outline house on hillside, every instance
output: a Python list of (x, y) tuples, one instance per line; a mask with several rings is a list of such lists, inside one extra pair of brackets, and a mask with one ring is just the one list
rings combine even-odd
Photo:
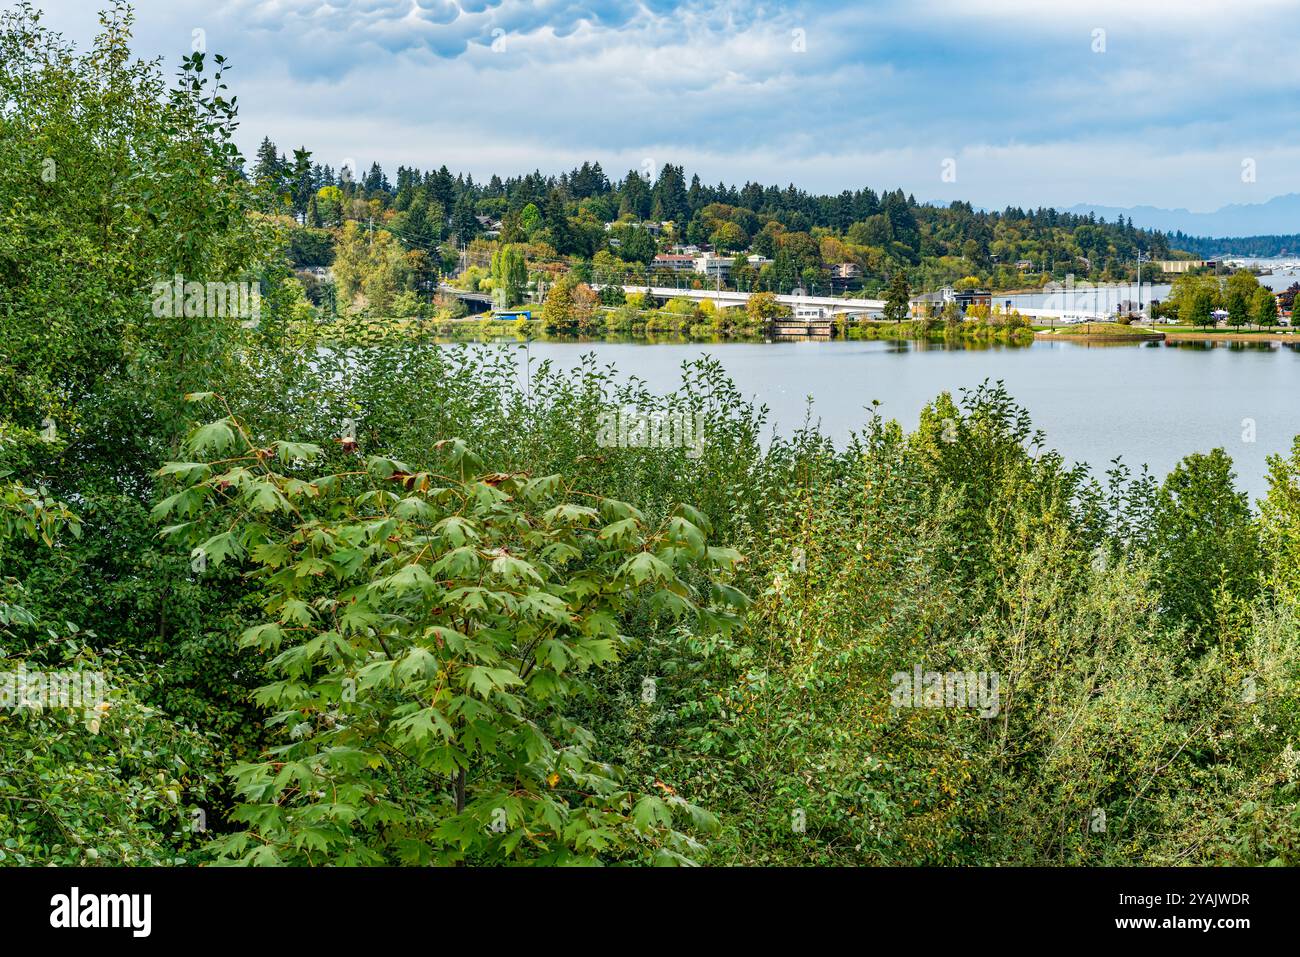
[(711, 279), (727, 280), (730, 276), (733, 261), (731, 258), (705, 254), (694, 259), (694, 271)]
[(843, 262), (830, 265), (829, 270), (832, 293), (840, 293), (861, 287), (862, 269), (857, 263), (849, 262)]

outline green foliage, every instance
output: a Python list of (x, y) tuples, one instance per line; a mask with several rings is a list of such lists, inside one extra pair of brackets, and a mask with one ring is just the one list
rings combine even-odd
[[(706, 576), (735, 566), (736, 552), (707, 546), (702, 516), (685, 506), (653, 528), (634, 506), (608, 498), (573, 496), (562, 477), (487, 472), (459, 439), (437, 442), (438, 472), (416, 471), (396, 460), (371, 455), (350, 472), (312, 475), (306, 465), (320, 454), (316, 446), (278, 442), (261, 449), (249, 441), (243, 424), (229, 416), (194, 431), (185, 449), (193, 460), (164, 467), (184, 484), (155, 510), (160, 519), (184, 519), (170, 530), (214, 564), (246, 558), (270, 618), (245, 630), (240, 643), (267, 656), (275, 680), (255, 693), (283, 732), (265, 760), (232, 769), (243, 802), (232, 815), (249, 828), (218, 842), (222, 854), (249, 863), (434, 863), (512, 861), (559, 863), (630, 859), (684, 864), (699, 846), (674, 828), (675, 818), (706, 827), (712, 818), (678, 798), (639, 796), (622, 786), (617, 772), (593, 757), (593, 738), (564, 713), (563, 702), (588, 692), (585, 673), (615, 661), (632, 640), (618, 626), (627, 608), (642, 604), (674, 619), (689, 616), (703, 634), (733, 628), (743, 597)], [(222, 472), (200, 463), (219, 458)]]
[[(588, 357), (570, 372), (527, 361), (526, 346), (438, 347), (418, 327), (399, 339), (364, 317), (326, 344), (284, 254), (320, 257), (319, 235), (283, 236), (274, 222), (291, 210), (332, 231), (340, 305), (403, 310), (461, 250), (429, 248), (444, 235), (477, 233), (476, 209), (501, 218), (504, 242), (490, 277), (482, 244), (459, 283), (518, 282), (525, 257), (546, 277), (564, 269), (556, 254), (590, 256), (593, 270), (653, 259), (658, 225), (611, 229), (620, 257), (600, 248), (603, 217), (654, 218), (779, 260), (754, 271), (751, 313), (656, 310), (638, 294), (603, 320), (582, 266), (551, 287), (546, 319), (554, 328), (745, 332), (781, 313), (770, 291), (782, 282), (826, 282), (825, 264), (856, 261), (900, 303), (907, 285), (1000, 275), (1022, 254), (1053, 274), (1084, 253), (1102, 275), (1156, 236), (1052, 213), (918, 206), (900, 192), (817, 197), (758, 186), (687, 189), (679, 166), (612, 184), (588, 165), (559, 186), (538, 174), (473, 187), (445, 170), (331, 179), (265, 141), (247, 182), (233, 148), (234, 108), (202, 54), (187, 58), (170, 89), (154, 65), (128, 61), (130, 15), (115, 7), (90, 52), (78, 55), (22, 5), (0, 19), (0, 650), (3, 678), (19, 667), (101, 674), (110, 692), (101, 707), (0, 710), (0, 853), (7, 864), (190, 863), (1300, 864), (1300, 626), (1300, 447), (1271, 461), (1270, 492), (1254, 516), (1221, 450), (1187, 458), (1160, 484), (1115, 462), (1101, 480), (1053, 453), (1000, 383), (935, 398), (912, 433), (876, 417), (843, 449), (810, 426), (767, 441), (765, 411), (746, 402), (715, 361), (685, 362), (680, 387), (663, 396)], [(198, 280), (256, 279), (263, 285), (260, 323), (153, 314), (150, 286), (177, 273)], [(999, 676), (994, 710), (899, 704), (894, 685), (915, 669)], [(699, 442), (630, 448), (600, 440), (602, 416), (624, 409), (700, 422)], [(1221, 293), (1212, 276), (1180, 279), (1173, 309), (1204, 323)], [(971, 316), (954, 335), (1017, 334), (1016, 317)], [(928, 331), (929, 322), (886, 326), (892, 336)]]
[(1170, 307), (1174, 310), (1180, 322), (1200, 327), (1210, 325), (1212, 320), (1212, 312), (1219, 306), (1221, 299), (1221, 291), (1217, 279), (1211, 275), (1184, 274), (1177, 277), (1172, 287), (1169, 300)]
[(908, 317), (910, 309), (910, 291), (905, 272), (899, 271), (891, 278), (884, 310), (884, 320), (900, 323)]
[(1228, 324), (1235, 327), (1244, 325), (1251, 320), (1255, 301), (1255, 292), (1261, 288), (1256, 278), (1247, 270), (1237, 270), (1228, 279), (1224, 285), (1223, 302), (1228, 314)]
[(1156, 563), (1156, 572), (1166, 611), (1172, 620), (1187, 622), (1193, 634), (1201, 634), (1215, 622), (1219, 593), (1246, 600), (1255, 595), (1260, 564), (1258, 536), (1247, 497), (1234, 489), (1231, 460), (1221, 448), (1204, 455), (1197, 453), (1188, 457), (1173, 470), (1160, 488), (1155, 511), (1152, 542)]
[(750, 322), (756, 324), (765, 323), (775, 318), (779, 318), (788, 314), (788, 310), (778, 302), (773, 294), (766, 292), (760, 292), (751, 296), (746, 303), (746, 313)]
[(0, 17), (0, 209), (0, 275), (8, 292), (0, 312), (0, 416), (34, 428), (47, 415), (66, 433), (73, 429), (79, 402), (135, 364), (172, 377), (166, 384), (182, 391), (198, 387), (188, 376), (216, 356), (236, 319), (152, 315), (151, 285), (181, 275), (188, 281), (235, 281), (256, 279), (254, 254), (266, 233), (243, 214), (248, 208), (231, 141), (233, 108), (226, 97), (221, 58), (212, 76), (201, 52), (185, 59), (174, 89), (168, 92), (156, 63), (131, 62), (127, 40), (132, 17), (120, 3), (104, 18), (104, 31), (90, 50), (82, 55), (42, 26), (26, 3)]
[(206, 857), (199, 851), (205, 842), (206, 810), (218, 784), (212, 742), (145, 703), (150, 693), (145, 676), (117, 668), (79, 646), (86, 636), (73, 633), (56, 644), (63, 656), (48, 653), (26, 662), (29, 671), (42, 664), (68, 674), (105, 674), (111, 695), (97, 707), (82, 710), (29, 708), (0, 711), (0, 734), (4, 739), (0, 763), (0, 865), (165, 865), (193, 863)]
[(522, 302), (527, 285), (528, 279), (523, 253), (515, 246), (507, 245), (493, 254), (491, 275), (496, 288), (502, 291), (501, 301), (497, 304), (507, 308), (515, 306)]
[[(0, 678), (8, 680), (21, 669), (95, 672), (110, 690), (107, 715), (64, 709), (0, 711), (0, 843), (10, 863), (164, 863), (197, 859), (188, 808), (197, 805), (219, 823), (219, 764), (245, 734), (238, 663), (208, 655), (226, 616), (236, 615), (240, 599), (218, 587), (199, 593), (181, 556), (159, 552), (146, 510), (153, 491), (152, 472), (189, 428), (184, 390), (224, 383), (247, 368), (249, 344), (276, 332), (284, 294), (278, 284), (287, 273), (272, 226), (257, 215), (232, 142), (235, 108), (226, 94), (221, 57), (187, 56), (170, 86), (157, 65), (130, 59), (131, 14), (119, 3), (103, 15), (101, 36), (82, 54), (45, 28), (29, 4), (0, 14), (0, 442)], [(236, 314), (191, 316), (154, 310), (153, 286), (181, 275), (185, 281), (263, 283), (262, 324), (254, 329)]]
[(1278, 324), (1278, 303), (1276, 294), (1266, 287), (1259, 285), (1252, 293), (1249, 305), (1250, 318), (1257, 326), (1270, 327)]

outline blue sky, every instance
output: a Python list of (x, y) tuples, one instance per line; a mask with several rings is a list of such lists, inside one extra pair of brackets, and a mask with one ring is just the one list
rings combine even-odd
[[(285, 151), (305, 143), (323, 163), (439, 166), (475, 173), (557, 172), (592, 158), (613, 175), (673, 161), (711, 182), (790, 182), (815, 191), (900, 186), (924, 200), (968, 199), (978, 205), (1147, 204), (1203, 211), (1300, 191), (1300, 145), (1293, 134), (1300, 106), (1300, 0), (1253, 0), (1249, 5), (1199, 0), (888, 0), (884, 2), (781, 4), (743, 2), (582, 0), (138, 0), (137, 51), (175, 64), (197, 36), (233, 61), (232, 88), (240, 97), (245, 153), (266, 133)], [(94, 2), (45, 0), (48, 23), (81, 42), (95, 30)]]

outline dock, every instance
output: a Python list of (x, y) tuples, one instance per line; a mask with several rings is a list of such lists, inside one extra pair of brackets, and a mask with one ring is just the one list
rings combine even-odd
[(834, 336), (836, 319), (830, 317), (797, 319), (791, 318), (780, 318), (771, 320), (768, 325), (768, 335), (774, 338), (797, 338), (830, 339)]

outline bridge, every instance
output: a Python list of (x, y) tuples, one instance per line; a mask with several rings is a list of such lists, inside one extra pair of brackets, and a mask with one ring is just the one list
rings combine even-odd
[[(876, 299), (848, 299), (825, 296), (808, 296), (776, 295), (777, 302), (790, 307), (798, 320), (798, 310), (818, 309), (824, 317), (842, 315), (878, 318), (883, 314), (885, 301)], [(684, 298), (700, 302), (709, 301), (720, 307), (745, 307), (754, 293), (724, 290), (690, 289), (664, 286), (618, 285), (627, 294), (648, 292), (655, 297), (663, 299)], [(438, 292), (459, 298), (468, 303), (488, 308), (493, 307), (493, 296), (489, 293), (464, 290), (444, 283), (439, 285)], [(592, 283), (591, 287), (598, 292), (610, 284)]]
[(491, 309), (494, 303), (492, 293), (470, 291), (458, 288), (445, 283), (440, 283), (437, 291), (441, 294), (450, 295), (460, 299), (470, 305), (470, 312), (483, 312)]
[[(877, 320), (882, 318), (885, 301), (878, 299), (777, 295), (775, 301), (791, 308), (793, 315), (789, 320), (782, 320), (791, 326), (818, 325), (817, 319), (844, 316)], [(745, 307), (753, 293), (727, 290), (689, 289), (666, 286), (620, 285), (625, 294), (648, 292), (655, 297), (663, 299), (684, 298), (699, 302), (709, 301), (720, 307)], [(1077, 321), (1105, 321), (1110, 315), (1105, 311), (1025, 306), (1012, 307), (1028, 320), (1055, 325), (1069, 319)], [(489, 293), (463, 290), (446, 284), (440, 284), (439, 292), (457, 297), (482, 311), (493, 307), (493, 296)], [(598, 291), (610, 284), (593, 283), (592, 288)], [(811, 311), (820, 310), (819, 317)]]
[[(776, 301), (791, 308), (794, 317), (782, 321), (792, 327), (806, 325), (819, 325), (817, 318), (806, 312), (800, 316), (800, 310), (820, 309), (822, 317), (846, 316), (877, 320), (883, 318), (885, 300), (875, 299), (814, 296), (776, 295)], [(624, 293), (643, 293), (648, 290), (653, 296), (664, 299), (685, 298), (697, 301), (710, 301), (721, 307), (744, 307), (753, 293), (723, 290), (695, 289), (662, 286), (622, 285)], [(1028, 319), (1055, 324), (1069, 318), (1085, 321), (1104, 321), (1111, 315), (1106, 312), (1074, 308), (1070, 309), (1032, 306), (1017, 306), (1012, 309)], [(598, 290), (604, 287), (600, 284), (593, 284), (592, 288)]]
[[(883, 314), (885, 301), (876, 299), (851, 299), (823, 296), (804, 296), (776, 295), (776, 301), (795, 310), (820, 308), (824, 315), (854, 315), (876, 318)], [(709, 301), (720, 307), (744, 307), (754, 293), (723, 290), (695, 289), (662, 286), (622, 285), (621, 289), (626, 293), (649, 293), (657, 298), (669, 299), (684, 298), (700, 302)], [(605, 288), (604, 284), (593, 284), (592, 288), (598, 290)]]

